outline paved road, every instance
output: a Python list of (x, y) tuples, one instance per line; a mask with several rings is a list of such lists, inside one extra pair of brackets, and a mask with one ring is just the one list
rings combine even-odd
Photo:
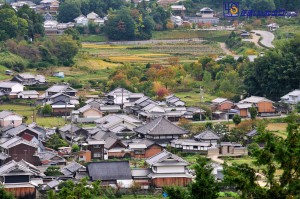
[(105, 44), (128, 45), (152, 44), (165, 43), (176, 43), (189, 42), (193, 43), (197, 42), (201, 42), (205, 41), (205, 40), (197, 38), (192, 38), (190, 39), (180, 39), (160, 40), (156, 40), (150, 39), (152, 40), (135, 41), (124, 41), (106, 42), (81, 42), (84, 44), (90, 44), (88, 43), (103, 45), (101, 44)]
[[(215, 123), (224, 122), (228, 122), (228, 120), (206, 120), (204, 121), (192, 121), (192, 123), (205, 123), (210, 122)], [(262, 117), (257, 117), (257, 119), (271, 119), (280, 118), (284, 118), (288, 116), (283, 114), (279, 116)], [(244, 120), (248, 120), (251, 118), (242, 118), (242, 122)], [(232, 119), (230, 119), (229, 122), (232, 122)]]
[(261, 35), (262, 38), (261, 43), (265, 46), (269, 48), (274, 48), (274, 45), (272, 43), (275, 38), (274, 34), (270, 32), (266, 31), (258, 30), (253, 30), (253, 32), (254, 32)]

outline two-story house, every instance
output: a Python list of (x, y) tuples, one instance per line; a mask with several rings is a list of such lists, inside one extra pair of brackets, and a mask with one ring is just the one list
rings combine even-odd
[(187, 131), (173, 123), (163, 117), (160, 117), (153, 120), (146, 124), (136, 128), (134, 130), (138, 135), (138, 137), (142, 138), (146, 138), (151, 140), (165, 147), (169, 144), (171, 140), (176, 139), (177, 139), (188, 133)]
[(42, 75), (35, 75), (27, 73), (21, 73), (13, 77), (11, 81), (17, 82), (25, 86), (36, 85), (41, 84), (45, 84), (46, 82), (46, 80), (44, 76)]
[(37, 167), (23, 160), (18, 161), (12, 160), (11, 161), (5, 164), (0, 167), (0, 179), (1, 183), (6, 191), (10, 192), (17, 198), (26, 198), (35, 199), (36, 197), (36, 190), (39, 184), (42, 184), (43, 181), (41, 177), (44, 176)]
[(148, 176), (152, 181), (155, 187), (159, 187), (160, 188), (164, 186), (176, 185), (177, 186), (187, 186), (192, 180), (192, 175), (188, 172), (187, 167), (190, 164), (184, 160), (180, 157), (165, 150), (147, 159), (146, 162), (150, 167), (151, 168), (151, 172)]
[[(254, 107), (257, 108), (258, 114), (258, 115), (263, 116), (272, 115), (276, 113), (276, 107), (274, 107), (274, 102), (270, 100), (263, 97), (252, 96), (240, 101), (239, 104), (251, 104), (253, 108)], [(241, 113), (239, 114), (242, 116), (246, 116)]]
[(16, 98), (19, 96), (17, 95), (20, 91), (21, 93), (24, 89), (24, 86), (21, 84), (17, 82), (7, 81), (3, 81), (5, 82), (0, 82), (0, 92), (4, 93), (4, 94), (9, 96), (11, 98)]
[(281, 101), (285, 103), (292, 104), (298, 104), (300, 101), (300, 89), (297, 89), (281, 97)]

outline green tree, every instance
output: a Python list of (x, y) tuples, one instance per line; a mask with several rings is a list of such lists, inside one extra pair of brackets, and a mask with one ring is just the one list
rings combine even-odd
[(0, 27), (0, 40), (6, 40), (10, 38), (14, 38), (18, 36), (19, 36), (23, 37), (27, 31), (28, 25), (27, 21), (25, 19), (19, 18), (18, 17), (16, 13), (12, 8), (7, 7), (3, 7), (1, 8), (0, 9), (0, 22), (1, 20)]
[(15, 199), (15, 198), (12, 193), (5, 191), (5, 190), (1, 185), (0, 190), (0, 198), (3, 199)]
[(255, 120), (258, 113), (257, 108), (253, 107), (252, 107), (249, 108), (250, 116), (251, 120)]
[[(241, 191), (242, 198), (276, 198), (280, 199), (293, 198), (297, 198), (300, 193), (299, 189), (300, 183), (299, 178), (300, 172), (298, 163), (300, 154), (299, 148), (300, 144), (300, 131), (299, 116), (295, 114), (291, 114), (287, 118), (288, 125), (287, 130), (288, 135), (285, 139), (277, 136), (261, 127), (257, 129), (259, 133), (259, 135), (256, 141), (260, 143), (264, 143), (264, 147), (262, 148), (255, 147), (252, 152), (256, 165), (260, 166), (268, 184), (268, 189), (259, 186), (257, 182), (258, 178), (254, 169), (245, 164), (240, 165), (234, 164), (231, 166), (226, 166), (224, 170), (225, 177), (225, 181), (229, 183), (228, 185), (234, 186), (236, 190)], [(283, 172), (278, 181), (275, 177), (275, 173), (277, 169), (281, 169)]]
[(65, 140), (61, 139), (59, 135), (56, 132), (55, 135), (54, 133), (46, 143), (46, 146), (55, 150), (58, 150), (59, 147), (67, 147), (69, 146), (67, 142)]
[(72, 152), (77, 152), (81, 149), (80, 148), (77, 144), (73, 144), (72, 147)]
[(233, 117), (233, 119), (232, 119), (235, 125), (237, 125), (241, 123), (241, 117), (239, 115), (235, 114)]
[(100, 181), (96, 181), (92, 182), (91, 187), (88, 183), (88, 178), (84, 178), (79, 181), (80, 182), (75, 183), (71, 180), (66, 181), (60, 184), (59, 187), (61, 188), (59, 192), (57, 193), (54, 192), (50, 190), (47, 194), (48, 198), (57, 199), (91, 199), (98, 198), (102, 195), (101, 192)]
[(270, 99), (277, 100), (288, 92), (293, 90), (299, 88), (300, 76), (294, 74), (300, 74), (300, 66), (298, 61), (300, 58), (299, 48), (300, 44), (300, 35), (295, 35), (293, 39), (286, 40), (277, 46), (275, 50), (267, 51), (265, 56), (257, 58), (254, 62), (250, 62), (246, 68), (245, 75), (244, 84), (247, 91), (250, 95), (265, 96)]
[(59, 61), (61, 63), (67, 66), (73, 64), (73, 59), (78, 52), (80, 47), (80, 45), (77, 41), (73, 39), (71, 35), (62, 35), (53, 42), (55, 42), (54, 44), (55, 48), (53, 49), (55, 54)]
[(212, 174), (212, 169), (205, 158), (199, 157), (195, 166), (194, 167), (195, 173), (196, 171), (196, 176), (195, 181), (191, 182), (188, 187), (189, 194), (191, 199), (196, 199), (203, 198), (203, 196), (208, 199), (214, 199), (218, 198), (218, 193), (219, 189), (218, 184), (215, 180), (214, 176)]
[(81, 13), (79, 6), (74, 2), (65, 2), (61, 4), (59, 8), (59, 13), (57, 17), (57, 20), (60, 22), (64, 23), (73, 22), (75, 18), (79, 16)]
[(51, 105), (47, 104), (46, 103), (42, 109), (42, 114), (45, 115), (51, 115), (52, 113), (52, 109)]
[(186, 199), (190, 196), (187, 194), (189, 194), (186, 188), (181, 187), (177, 186), (166, 186), (168, 187), (163, 187), (163, 191), (167, 193), (168, 194), (168, 198), (171, 199)]
[(60, 171), (60, 167), (56, 166), (49, 166), (44, 173), (46, 176), (59, 176), (63, 175)]
[(113, 40), (130, 40), (135, 38), (135, 23), (129, 12), (129, 10), (124, 8), (124, 9), (117, 11), (117, 13), (110, 16), (109, 15), (108, 21), (106, 25), (106, 29), (105, 30), (108, 37)]

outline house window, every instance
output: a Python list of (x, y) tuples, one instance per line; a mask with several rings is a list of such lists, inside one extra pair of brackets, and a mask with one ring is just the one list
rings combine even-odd
[(83, 157), (85, 156), (80, 156), (81, 159), (85, 158)]
[(94, 153), (94, 158), (98, 158), (101, 157), (101, 153)]
[(94, 148), (100, 148), (100, 145), (94, 145)]
[(198, 150), (198, 146), (193, 146), (193, 150)]
[(133, 152), (136, 154), (144, 154), (144, 151), (142, 150), (137, 150)]

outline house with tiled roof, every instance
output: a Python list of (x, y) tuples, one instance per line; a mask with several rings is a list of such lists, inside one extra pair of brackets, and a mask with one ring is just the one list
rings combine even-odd
[(60, 172), (66, 176), (71, 176), (73, 178), (75, 177), (77, 172), (84, 171), (82, 172), (86, 171), (86, 167), (76, 162), (72, 162), (68, 164), (67, 165), (60, 169)]
[(16, 161), (14, 160), (10, 160), (12, 161), (8, 162), (0, 167), (0, 176), (2, 176), (0, 179), (1, 183), (6, 191), (10, 192), (17, 198), (36, 198), (36, 192), (37, 188), (43, 181), (41, 177), (45, 176), (43, 175), (37, 167), (23, 160)]
[(0, 127), (4, 127), (11, 126), (16, 127), (22, 124), (22, 117), (10, 111), (1, 111), (0, 114)]
[(290, 92), (280, 98), (282, 102), (290, 104), (298, 104), (300, 101), (300, 89), (296, 89), (296, 90)]
[(151, 121), (146, 124), (136, 128), (134, 130), (138, 135), (138, 137), (142, 138), (146, 138), (151, 140), (165, 147), (171, 140), (180, 138), (184, 135), (189, 133), (188, 132), (182, 128), (171, 122), (163, 117), (159, 117)]
[(165, 150), (147, 159), (146, 162), (149, 166), (151, 169), (151, 173), (147, 175), (151, 180), (155, 187), (159, 187), (160, 188), (164, 186), (176, 185), (177, 186), (186, 186), (191, 182), (193, 177), (189, 172), (187, 168), (187, 166), (190, 164), (184, 160), (180, 157)]
[(119, 186), (122, 188), (130, 188), (132, 185), (133, 181), (130, 166), (128, 161), (111, 161), (107, 162), (90, 162), (87, 166), (87, 171), (91, 181), (101, 180), (101, 184), (103, 185), (116, 187)]
[(44, 76), (42, 75), (35, 75), (28, 73), (21, 73), (13, 77), (11, 81), (17, 82), (25, 86), (36, 85), (45, 84), (46, 82), (46, 80)]
[(160, 145), (148, 139), (133, 139), (128, 141), (128, 148), (131, 152), (131, 157), (138, 158), (148, 158), (153, 156), (159, 153), (163, 150), (163, 147)]
[[(257, 109), (258, 113), (258, 115), (263, 116), (273, 115), (276, 114), (276, 107), (274, 106), (274, 102), (264, 97), (252, 96), (247, 98), (246, 98), (240, 101), (237, 106), (243, 104), (249, 105), (250, 104)], [(240, 115), (243, 117), (247, 116), (246, 113), (240, 111)]]
[(24, 160), (36, 166), (41, 165), (40, 160), (38, 156), (37, 157), (38, 149), (38, 145), (30, 141), (25, 140), (21, 137), (16, 136), (16, 137), (9, 139), (0, 145), (0, 148), (3, 153), (7, 154), (7, 156), (4, 162), (8, 162), (12, 160), (13, 160), (17, 161)]

